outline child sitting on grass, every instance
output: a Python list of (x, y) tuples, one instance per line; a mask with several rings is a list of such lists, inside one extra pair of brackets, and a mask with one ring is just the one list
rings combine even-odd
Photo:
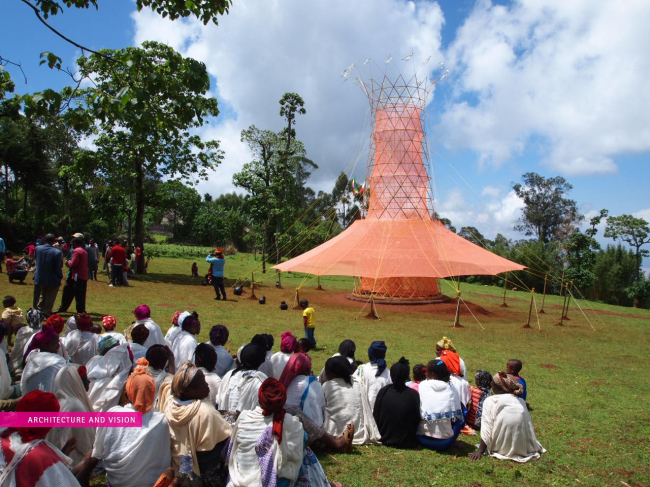
[(196, 262), (195, 261), (192, 265), (191, 269), (192, 277), (199, 277), (198, 272), (198, 267)]
[(522, 385), (523, 389), (523, 393), (518, 396), (526, 402), (527, 396), (527, 387), (525, 379), (519, 376), (523, 365), (521, 361), (517, 359), (512, 359), (507, 362), (506, 367), (506, 373), (515, 376), (518, 382)]

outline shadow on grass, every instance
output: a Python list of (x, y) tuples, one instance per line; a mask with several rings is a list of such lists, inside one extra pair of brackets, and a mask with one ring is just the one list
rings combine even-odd
[[(137, 281), (129, 281), (137, 286), (138, 281), (145, 282), (174, 284), (202, 286), (205, 282), (203, 276), (199, 277), (194, 277), (190, 275), (171, 273), (151, 273), (149, 274), (139, 275)], [(235, 279), (225, 279), (224, 283), (226, 290), (235, 284)], [(208, 287), (212, 287), (212, 285), (208, 285)]]

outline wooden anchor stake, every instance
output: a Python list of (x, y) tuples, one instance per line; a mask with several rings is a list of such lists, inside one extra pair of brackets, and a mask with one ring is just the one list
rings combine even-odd
[(571, 295), (569, 285), (573, 286), (573, 280), (569, 282), (568, 282), (566, 286), (567, 294), (567, 303), (566, 308), (564, 311), (564, 320), (571, 321), (569, 317), (568, 316), (568, 312), (570, 304)]
[(504, 281), (504, 285), (503, 300), (502, 305), (499, 306), (501, 307), (508, 307), (508, 305), (506, 302), (507, 282), (508, 284), (507, 276)]
[(278, 279), (276, 287), (279, 289), (284, 289), (281, 282), (281, 271), (279, 270), (277, 270), (277, 277)]
[(459, 288), (457, 291), (457, 305), (454, 323), (451, 328), (460, 328), (464, 327), (460, 324), (460, 316), (461, 296), (461, 292)]
[(317, 276), (318, 288), (317, 286), (316, 290), (323, 291), (324, 291), (324, 290), (321, 285), (320, 282), (320, 276)]
[(565, 309), (567, 305), (567, 297), (568, 293), (567, 292), (564, 296), (564, 300), (562, 310), (560, 322), (557, 323), (556, 326), (564, 326), (563, 322), (565, 318)]
[(301, 309), (300, 304), (299, 288), (296, 288), (295, 293), (293, 307), (292, 309)]
[(547, 285), (547, 281), (548, 277), (549, 276), (545, 275), (544, 282), (543, 296), (541, 308), (539, 312), (541, 314), (545, 314), (544, 308)]
[(379, 316), (378, 316), (374, 301), (374, 294), (371, 293), (370, 298), (370, 310), (368, 314), (367, 313), (366, 318), (380, 320)]
[(523, 327), (524, 328), (533, 328), (530, 326), (530, 322), (532, 314), (533, 303), (535, 291), (535, 288), (532, 288), (531, 292), (531, 296), (529, 310), (527, 322)]
[(248, 298), (252, 300), (257, 300), (257, 298), (255, 294), (255, 286), (254, 273), (252, 273), (251, 282), (251, 296)]

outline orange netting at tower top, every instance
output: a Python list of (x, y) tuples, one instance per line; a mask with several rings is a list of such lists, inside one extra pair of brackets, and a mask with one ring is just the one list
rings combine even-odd
[(416, 302), (441, 296), (437, 284), (437, 278), (466, 275), (494, 275), (504, 272), (525, 269), (520, 264), (514, 263), (476, 245), (457, 235), (432, 218), (433, 207), (427, 168), (429, 164), (423, 116), (427, 98), (434, 85), (426, 78), (413, 77), (407, 81), (400, 75), (394, 83), (385, 76), (379, 81), (360, 82), (371, 104), (374, 130), (371, 138), (367, 172), (368, 191), (364, 192), (368, 209), (365, 218), (355, 221), (342, 233), (321, 245), (297, 257), (274, 267), (281, 271), (295, 271), (318, 275), (347, 275), (356, 277), (354, 294), (358, 296), (371, 296)]

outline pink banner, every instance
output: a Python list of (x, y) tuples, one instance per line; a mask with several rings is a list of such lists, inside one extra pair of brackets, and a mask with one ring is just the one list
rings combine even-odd
[(89, 427), (142, 427), (142, 413), (138, 412), (102, 412), (70, 413), (18, 412), (0, 412), (0, 427)]

